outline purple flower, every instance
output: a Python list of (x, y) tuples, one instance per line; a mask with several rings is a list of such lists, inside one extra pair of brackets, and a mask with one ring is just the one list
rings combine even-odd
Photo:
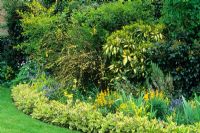
[(176, 108), (181, 106), (183, 101), (181, 100), (183, 99), (172, 99), (171, 103), (170, 104), (169, 110), (172, 111)]

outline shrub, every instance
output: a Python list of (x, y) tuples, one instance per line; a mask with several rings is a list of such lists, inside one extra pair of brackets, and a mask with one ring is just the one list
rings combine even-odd
[[(6, 10), (5, 19), (6, 17), (6, 22), (8, 29), (9, 36), (5, 38), (0, 38), (0, 45), (4, 45), (3, 46), (3, 48), (2, 52), (0, 49), (0, 52), (3, 56), (3, 60), (0, 56), (0, 59), (6, 62), (8, 66), (12, 68), (13, 72), (12, 78), (10, 78), (10, 80), (14, 78), (15, 74), (16, 72), (17, 74), (19, 64), (20, 64), (23, 62), (24, 58), (24, 56), (20, 50), (18, 50), (14, 49), (14, 45), (15, 46), (24, 40), (24, 38), (21, 33), (22, 33), (23, 30), (21, 26), (21, 22), (20, 21), (21, 17), (17, 11), (18, 10), (26, 10), (26, 8), (24, 4), (26, 0), (2, 0), (4, 9)], [(1, 48), (2, 46), (0, 46)]]
[(122, 30), (119, 30), (111, 34), (112, 35), (107, 38), (107, 41), (103, 48), (104, 55), (106, 56), (109, 69), (112, 75), (119, 79), (124, 78), (118, 76), (122, 76), (121, 75), (125, 77), (133, 83), (144, 81), (145, 78), (148, 77), (148, 73), (147, 68), (149, 63), (149, 59), (146, 55), (147, 50), (153, 47), (153, 43), (155, 43), (161, 39), (162, 39), (162, 35), (161, 33), (162, 29), (162, 25), (156, 24), (158, 25), (152, 25), (146, 24), (142, 22), (138, 22), (124, 27), (123, 28)]
[(65, 105), (55, 101), (49, 101), (43, 96), (38, 93), (32, 89), (26, 87), (30, 86), (25, 84), (26, 85), (20, 85), (16, 87), (12, 90), (12, 95), (16, 105), (26, 113), (31, 113), (33, 118), (39, 119), (48, 122), (58, 125), (65, 126), (75, 130), (80, 130), (84, 132), (142, 132), (177, 132), (181, 133), (188, 132), (199, 132), (199, 123), (195, 123), (194, 125), (187, 125), (189, 126), (182, 125), (178, 126), (172, 122), (167, 123), (154, 120), (149, 120), (145, 117), (131, 117), (125, 116), (121, 113), (109, 114), (104, 118), (101, 113), (93, 109), (93, 105), (92, 107), (91, 104), (80, 102), (76, 102), (74, 106), (69, 101), (67, 105)]
[(23, 50), (23, 52), (31, 56), (32, 58), (33, 56), (35, 57), (39, 56), (39, 45), (42, 38), (42, 37), (56, 27), (56, 22), (58, 22), (60, 20), (58, 16), (57, 15), (53, 15), (54, 11), (54, 8), (52, 7), (47, 9), (47, 8), (43, 6), (38, 2), (34, 0), (34, 1), (30, 3), (26, 3), (26, 8), (27, 6), (28, 11), (19, 10), (18, 12), (20, 15), (22, 19), (20, 20), (22, 28), (23, 28), (23, 37), (27, 38), (26, 39), (26, 40), (16, 47)]
[(39, 66), (45, 66), (40, 68), (46, 70), (52, 74), (58, 79), (64, 82), (68, 82), (65, 84), (71, 85), (74, 79), (78, 81), (77, 86), (81, 84), (84, 88), (84, 85), (89, 83), (89, 80), (93, 80), (97, 84), (96, 78), (100, 76), (95, 73), (98, 73), (97, 66), (99, 65), (98, 61), (100, 60), (98, 55), (96, 51), (92, 49), (90, 44), (92, 36), (86, 27), (85, 28), (68, 24), (67, 20), (65, 20), (67, 17), (67, 13), (60, 13), (54, 14), (54, 6), (47, 8), (41, 5), (39, 2), (33, 1), (32, 3), (28, 3), (27, 6), (30, 10), (27, 12), (19, 12), (23, 19), (21, 20), (24, 31), (23, 34), (27, 39), (24, 43), (21, 44), (17, 47), (23, 49), (25, 53), (29, 55), (30, 59), (36, 60)]
[(182, 0), (178, 1), (165, 0), (163, 3), (162, 16), (160, 20), (166, 25), (164, 32), (164, 34), (168, 42), (164, 44), (158, 46), (152, 53), (151, 59), (152, 59), (154, 63), (158, 64), (165, 73), (171, 72), (169, 73), (173, 76), (174, 82), (175, 94), (179, 95), (183, 94), (188, 97), (192, 95), (192, 90), (193, 92), (197, 91), (197, 87), (200, 80), (199, 77), (199, 66), (200, 58), (199, 53), (200, 49), (199, 44), (199, 23), (200, 19), (199, 15), (200, 6), (198, 1), (194, 0), (186, 1)]
[(183, 43), (176, 41), (177, 42), (166, 44), (156, 45), (153, 50), (151, 48), (151, 52), (147, 52), (150, 53), (148, 57), (162, 69), (164, 73), (169, 73), (172, 75), (173, 79), (174, 91), (173, 93), (178, 96), (183, 95), (187, 96), (187, 97), (191, 96), (193, 92), (197, 92), (198, 91), (197, 87), (200, 79), (199, 78), (199, 69), (200, 56), (199, 49), (200, 48), (196, 43), (192, 46), (187, 45)]
[(147, 21), (152, 19), (153, 18), (152, 13), (151, 1), (147, 0), (148, 1), (135, 0), (137, 1), (125, 2), (126, 3), (118, 2), (108, 3), (100, 5), (98, 8), (94, 7), (90, 8), (92, 7), (85, 8), (82, 10), (75, 11), (72, 15), (71, 20), (74, 24), (77, 24), (83, 26), (90, 27), (91, 29), (92, 34), (94, 34), (95, 41), (94, 42), (95, 47), (100, 48), (101, 48), (102, 43), (104, 43), (106, 39), (107, 35), (116, 30), (123, 28), (121, 27), (136, 21), (137, 20), (145, 20)]
[(199, 24), (200, 18), (199, 16), (200, 4), (198, 1), (194, 0), (186, 1), (182, 0), (178, 1), (165, 0), (164, 3), (162, 12), (163, 15), (161, 19), (167, 26), (166, 32), (168, 35), (166, 36), (170, 39), (168, 40), (175, 40), (183, 42), (186, 42), (186, 45), (193, 45), (195, 41), (199, 41), (200, 34), (199, 33)]
[[(42, 94), (37, 92), (37, 89), (33, 89), (31, 86), (27, 84), (20, 84), (16, 86), (12, 89), (12, 96), (14, 99), (15, 103), (19, 110), (21, 110), (25, 113), (27, 114), (31, 114), (33, 111), (33, 110), (39, 101), (40, 102), (47, 102), (47, 98), (44, 98), (46, 97), (42, 96)], [(32, 89), (30, 89), (31, 87)]]
[(43, 40), (43, 44), (40, 49), (41, 49), (42, 53), (47, 55), (47, 56), (43, 58), (46, 60), (45, 65), (46, 69), (49, 69), (55, 76), (55, 77), (61, 81), (65, 82), (69, 87), (72, 87), (73, 81), (75, 80), (77, 81), (76, 86), (79, 87), (87, 88), (87, 86), (91, 85), (91, 82), (96, 85), (99, 82), (97, 81), (101, 75), (99, 68), (101, 63), (101, 57), (99, 56), (97, 51), (92, 48), (92, 42), (91, 44), (92, 37), (88, 30), (81, 27), (77, 27), (70, 25), (69, 24), (66, 32), (66, 25), (62, 25), (62, 27), (57, 29), (55, 33), (51, 33), (46, 35)]

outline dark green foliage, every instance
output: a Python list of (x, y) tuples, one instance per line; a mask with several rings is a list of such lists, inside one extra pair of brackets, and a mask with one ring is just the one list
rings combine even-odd
[(200, 26), (200, 3), (195, 0), (190, 0), (186, 1), (182, 0), (176, 1), (169, 0), (165, 0), (164, 3), (161, 20), (166, 26), (164, 33), (166, 41), (164, 44), (155, 45), (154, 49), (150, 51), (150, 59), (154, 62), (158, 64), (165, 73), (169, 73), (173, 76), (175, 89), (174, 94), (179, 95), (185, 94), (183, 95), (191, 96), (193, 92), (197, 92), (198, 87), (200, 80), (200, 72), (199, 70), (200, 66), (199, 61), (200, 63), (200, 34), (199, 30)]
[(40, 69), (39, 66), (36, 62), (32, 61), (26, 61), (28, 62), (23, 62), (19, 68), (18, 73), (16, 75), (14, 80), (12, 80), (12, 84), (15, 85), (16, 85), (22, 82), (24, 83), (28, 83), (35, 78), (36, 78), (37, 74), (38, 74)]
[(152, 0), (152, 3), (154, 7), (154, 15), (155, 19), (158, 19), (163, 15), (161, 14), (163, 6), (163, 1), (165, 0)]
[(1, 60), (0, 65), (0, 84), (2, 84), (4, 82), (13, 78), (14, 71), (13, 70), (10, 66), (8, 66), (6, 62), (2, 62)]
[(195, 98), (191, 101), (186, 101), (184, 97), (182, 97), (182, 101), (183, 101), (181, 106), (177, 107), (176, 106), (175, 114), (175, 118), (174, 116), (175, 121), (179, 124), (193, 124), (200, 121), (200, 98), (199, 96), (195, 96)]
[(23, 30), (21, 26), (21, 25), (20, 21), (21, 17), (18, 13), (17, 11), (20, 10), (25, 10), (26, 8), (24, 4), (24, 2), (27, 0), (3, 0), (4, 4), (4, 7), (6, 11), (7, 15), (6, 17), (8, 29), (9, 34), (12, 38), (13, 41), (17, 43), (21, 42), (21, 40), (22, 42), (24, 37), (21, 34)]
[(0, 65), (1, 63), (0, 68), (0, 82), (5, 82), (14, 78), (15, 74), (16, 71), (17, 73), (18, 65), (21, 63), (22, 55), (18, 52), (12, 48), (13, 43), (9, 37), (0, 37)]
[(155, 112), (155, 116), (157, 119), (166, 120), (166, 117), (169, 111), (168, 110), (168, 106), (166, 102), (167, 101), (165, 101), (162, 99), (156, 98), (156, 97), (152, 99), (148, 102), (150, 103), (149, 112), (151, 109), (151, 112)]
[(18, 65), (22, 62), (23, 58), (23, 56), (20, 51), (17, 51), (17, 50), (13, 48), (13, 46), (15, 43), (10, 37), (11, 36), (6, 37), (0, 37), (0, 61), (5, 61), (9, 64), (8, 65), (15, 67), (13, 68), (17, 70)]
[(170, 72), (173, 78), (174, 82), (173, 81), (174, 87), (174, 94), (177, 95), (185, 94), (186, 95), (191, 96), (192, 92), (196, 92), (195, 87), (198, 86), (200, 79), (200, 70), (199, 72), (200, 63), (199, 65), (200, 59), (200, 46), (196, 45), (189, 46), (185, 44), (176, 44), (180, 42), (176, 42), (174, 45), (166, 44), (159, 44), (161, 45), (155, 47), (155, 49), (151, 51), (150, 59), (154, 61), (153, 62), (157, 63), (161, 68), (166, 73)]
[(24, 2), (27, 0), (3, 0), (3, 6), (6, 11), (6, 22), (8, 29), (9, 36), (5, 38), (0, 38), (0, 61), (4, 60), (3, 61), (7, 63), (8, 68), (12, 69), (13, 72), (9, 79), (9, 80), (13, 79), (15, 75), (18, 71), (18, 68), (23, 61), (24, 60), (24, 56), (21, 51), (19, 51), (13, 48), (16, 46), (16, 45), (24, 40), (24, 38), (21, 33), (22, 33), (22, 27), (20, 21), (21, 18), (17, 11), (17, 10), (22, 9), (20, 10), (24, 10), (27, 8), (24, 6)]
[(197, 0), (177, 0), (179, 1), (171, 0), (165, 0), (164, 4), (163, 11), (162, 21), (166, 24), (167, 28), (166, 30), (167, 36), (169, 40), (177, 40), (182, 42), (186, 42), (187, 45), (191, 45), (192, 44), (196, 41), (199, 43), (200, 34), (199, 29), (200, 31), (200, 2)]
[(102, 5), (97, 8), (92, 7), (87, 7), (81, 10), (79, 10), (73, 13), (72, 16), (71, 20), (74, 24), (78, 24), (78, 25), (90, 27), (93, 30), (91, 31), (94, 35), (95, 39), (95, 45), (100, 45), (97, 47), (99, 47), (104, 43), (106, 38), (108, 34), (114, 31), (122, 28), (122, 26), (135, 22), (137, 20), (142, 20), (140, 19), (147, 21), (152, 19), (153, 18), (152, 13), (153, 7), (152, 9), (150, 1), (145, 1), (137, 0), (133, 2), (120, 3), (122, 2), (116, 2), (105, 4)]

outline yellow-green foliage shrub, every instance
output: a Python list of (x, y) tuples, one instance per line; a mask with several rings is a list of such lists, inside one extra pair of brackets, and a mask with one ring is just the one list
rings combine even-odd
[(37, 108), (34, 108), (32, 115), (33, 118), (39, 119), (46, 122), (56, 124), (56, 125), (67, 126), (65, 125), (68, 120), (68, 111), (65, 105), (60, 103), (61, 102), (53, 101), (52, 101), (48, 103), (49, 104), (43, 102), (39, 102), (36, 107)]
[(39, 93), (29, 85), (25, 84), (21, 84), (13, 88), (12, 93), (13, 98), (17, 107), (26, 113), (30, 113), (33, 118), (39, 119), (50, 123), (67, 127), (71, 129), (78, 130), (89, 133), (92, 132), (97, 132), (102, 133), (109, 132), (114, 133), (119, 132), (125, 132), (130, 133), (130, 132), (165, 133), (171, 132), (180, 133), (185, 133), (192, 132), (196, 133), (200, 132), (199, 127), (200, 123), (196, 123), (193, 125), (187, 125), (189, 126), (184, 125), (178, 126), (174, 123), (170, 121), (168, 123), (156, 120), (157, 119), (148, 120), (148, 117), (137, 117), (139, 116), (132, 117), (126, 116), (121, 113), (109, 114), (104, 117), (99, 111), (95, 110), (91, 104), (78, 101), (73, 104), (70, 100), (66, 105), (55, 101), (49, 101), (40, 93)]
[(34, 108), (38, 105), (38, 103), (46, 102), (48, 101), (47, 98), (42, 95), (42, 93), (38, 92), (37, 91), (37, 90), (32, 87), (32, 91), (31, 88), (30, 90), (31, 86), (27, 84), (20, 84), (16, 86), (15, 86), (12, 91), (12, 96), (14, 99), (15, 103), (19, 110), (21, 110), (25, 113), (27, 114), (31, 114), (32, 113)]
[(54, 13), (54, 8), (56, 7), (52, 6), (51, 8), (47, 8), (45, 7), (39, 2), (35, 0), (31, 1), (33, 2), (28, 2), (25, 4), (28, 10), (29, 11), (24, 11), (22, 10), (18, 11), (22, 19), (20, 20), (22, 28), (23, 28), (23, 32), (22, 34), (24, 38), (26, 38), (23, 42), (18, 45), (17, 48), (22, 49), (24, 53), (28, 54), (35, 57), (38, 56), (40, 57), (41, 55), (42, 54), (38, 53), (40, 49), (41, 41), (43, 36), (50, 32), (53, 32), (59, 22), (61, 18), (62, 17)]

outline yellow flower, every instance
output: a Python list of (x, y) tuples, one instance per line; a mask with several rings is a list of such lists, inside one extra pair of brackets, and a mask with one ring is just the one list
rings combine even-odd
[(96, 105), (102, 107), (106, 106), (111, 107), (115, 100), (116, 100), (118, 96), (116, 92), (113, 92), (108, 89), (105, 90), (100, 92), (97, 96), (95, 101)]
[(150, 99), (154, 98), (155, 96), (155, 92), (152, 90), (150, 93)]
[(156, 97), (159, 97), (159, 92), (160, 91), (156, 90)]
[(103, 92), (102, 90), (97, 96), (96, 101), (97, 105), (102, 106), (106, 105), (106, 103), (107, 103), (105, 98), (107, 94), (106, 95), (106, 91)]
[(64, 92), (65, 97), (69, 98), (67, 99), (72, 99), (73, 98), (73, 94), (69, 94), (66, 92)]
[(144, 96), (144, 100), (147, 101), (149, 100), (149, 96), (147, 92)]
[(163, 98), (163, 92), (161, 91), (159, 95), (160, 98)]
[(127, 105), (124, 103), (123, 103), (119, 106), (119, 110), (122, 109), (123, 110), (127, 108)]

